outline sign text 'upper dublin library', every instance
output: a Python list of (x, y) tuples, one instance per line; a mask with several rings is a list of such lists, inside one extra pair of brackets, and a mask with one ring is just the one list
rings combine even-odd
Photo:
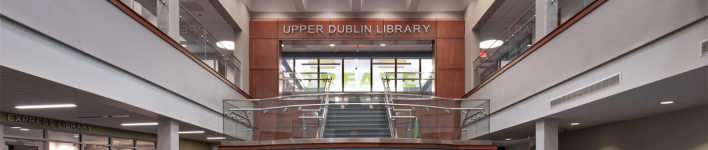
[[(374, 29), (377, 34), (383, 33), (419, 33), (423, 32), (427, 33), (430, 25), (384, 25), (380, 27), (379, 25), (329, 25), (327, 32), (330, 33), (372, 33)], [(324, 25), (283, 25), (283, 33), (297, 33), (295, 32), (304, 33), (324, 33)]]

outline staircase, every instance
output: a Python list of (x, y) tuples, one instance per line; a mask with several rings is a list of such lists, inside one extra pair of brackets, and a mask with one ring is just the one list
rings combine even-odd
[[(385, 106), (379, 105), (377, 106), (349, 104), (351, 105), (335, 106), (329, 106), (326, 122), (325, 131), (323, 137), (326, 138), (389, 138), (391, 137), (387, 119), (387, 115)], [(348, 103), (383, 103), (383, 99), (364, 97), (356, 97), (352, 98), (348, 98)]]

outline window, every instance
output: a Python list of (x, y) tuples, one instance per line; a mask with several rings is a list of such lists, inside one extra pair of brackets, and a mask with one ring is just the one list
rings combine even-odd
[(371, 59), (344, 59), (344, 72), (342, 78), (345, 92), (367, 92), (371, 91)]
[[(328, 75), (332, 80), (329, 89), (332, 92), (342, 92), (342, 68), (342, 59), (320, 59), (320, 79), (325, 79)], [(324, 91), (327, 85), (326, 80), (321, 80), (320, 85), (320, 91)]]
[(49, 142), (49, 150), (79, 150), (80, 146), (79, 146), (80, 144), (75, 143), (71, 143), (55, 142)]
[(101, 136), (83, 135), (82, 136), (82, 142), (89, 144), (95, 144), (108, 145), (109, 143), (108, 137)]
[[(396, 67), (395, 63), (395, 59), (373, 59), (372, 67), (373, 73), (372, 72), (373, 88), (372, 86), (373, 91), (378, 92), (383, 92), (386, 90), (383, 83), (382, 78), (386, 78), (391, 79), (395, 77), (395, 74), (394, 74)], [(391, 90), (395, 90), (395, 83), (392, 79), (387, 85)], [(387, 76), (389, 77), (384, 77)]]
[[(396, 79), (400, 79), (419, 78), (420, 60), (421, 59), (397, 59), (398, 63), (397, 64), (398, 68), (396, 72)], [(415, 92), (417, 93), (419, 89), (419, 81), (421, 80), (394, 80), (396, 87), (395, 85), (396, 92)]]
[(14, 126), (4, 126), (4, 134), (7, 135), (22, 137), (33, 138), (44, 138), (44, 130), (34, 129), (24, 127)]
[(111, 138), (112, 142), (112, 144), (110, 145), (118, 146), (133, 147), (134, 145), (134, 141), (129, 139), (117, 138)]
[(55, 140), (71, 142), (79, 142), (80, 135), (78, 134), (62, 132), (52, 131), (48, 131), (48, 139)]
[(147, 148), (154, 149), (156, 148), (156, 144), (155, 142), (141, 141), (138, 140), (136, 143), (136, 147), (141, 148)]
[(109, 146), (101, 145), (85, 144), (82, 146), (84, 147), (83, 150), (109, 150)]

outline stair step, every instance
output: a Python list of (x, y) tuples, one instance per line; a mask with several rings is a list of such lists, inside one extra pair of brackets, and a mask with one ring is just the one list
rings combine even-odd
[(331, 119), (333, 120), (328, 119), (327, 122), (355, 122), (353, 123), (360, 122), (385, 122), (389, 121), (385, 118), (380, 118), (382, 119), (361, 119), (353, 120), (347, 119), (348, 120), (343, 120)]
[(338, 114), (334, 115), (330, 115), (326, 117), (328, 117), (328, 119), (333, 118), (385, 118), (388, 116), (384, 115), (345, 115)]
[(325, 131), (380, 131), (387, 132), (390, 130), (387, 128), (362, 128), (344, 127), (338, 127), (336, 128), (326, 128)]
[(388, 125), (388, 123), (386, 122), (382, 124), (326, 124), (326, 127), (357, 127), (387, 127)]

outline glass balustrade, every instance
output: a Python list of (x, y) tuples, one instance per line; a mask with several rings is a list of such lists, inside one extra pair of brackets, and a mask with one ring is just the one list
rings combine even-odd
[(317, 93), (315, 94), (302, 94), (260, 99), (224, 100), (224, 136), (226, 141), (259, 141), (289, 139), (346, 138), (386, 138), (419, 139), (463, 140), (489, 140), (489, 121), (487, 115), (489, 111), (489, 100), (453, 99), (421, 95), (393, 93)]
[(486, 80), (499, 70), (531, 47), (535, 41), (534, 37), (535, 31), (535, 5), (533, 5), (502, 34), (498, 39), (489, 44), (489, 47), (481, 49), (481, 54), (473, 62), (474, 78), (475, 82), (473, 82), (475, 86)]
[[(174, 29), (179, 31), (178, 37), (170, 37), (173, 39), (212, 69), (223, 77), (235, 84), (240, 86), (241, 70), (241, 62), (234, 55), (235, 48), (233, 43), (222, 43), (210, 32), (186, 9), (180, 4), (179, 11), (179, 29)], [(120, 0), (149, 22), (167, 34), (167, 28), (159, 26), (159, 21), (164, 19), (157, 18), (164, 18), (168, 11), (165, 5), (163, 5), (161, 0)]]

